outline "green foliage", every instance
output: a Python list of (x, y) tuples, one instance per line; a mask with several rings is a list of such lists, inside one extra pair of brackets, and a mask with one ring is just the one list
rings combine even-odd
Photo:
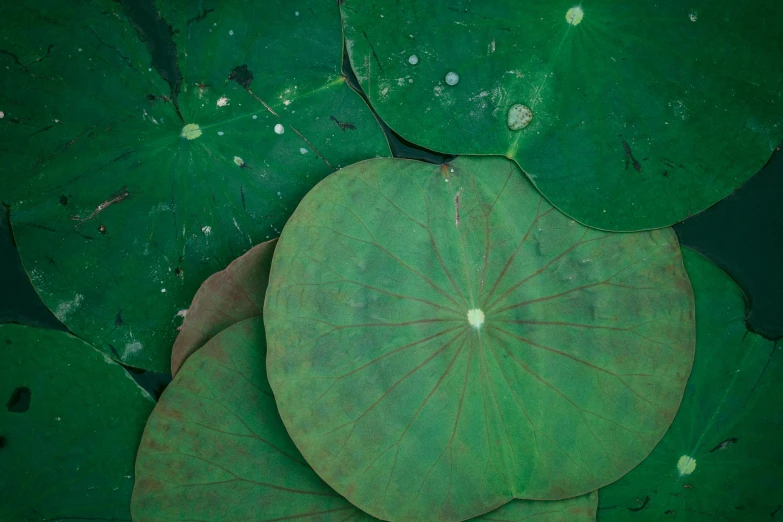
[(3, 493), (0, 505), (0, 520), (12, 522), (19, 521), (111, 519), (129, 519), (129, 503), (134, 481), (133, 462), (139, 438), (154, 404), (152, 398), (137, 385), (121, 366), (83, 342), (64, 332), (14, 325), (0, 325), (0, 394), (3, 404), (0, 414), (0, 483)]
[[(783, 69), (772, 64), (783, 52), (778, 23), (783, 17), (783, 3), (772, 0), (731, 1), (684, 3), (678, 0), (622, 3), (606, 0), (578, 3), (505, 0), (438, 2), (427, 0), (345, 0), (341, 5), (350, 60), (365, 92), (382, 119), (403, 137), (425, 147), (452, 154), (502, 154), (516, 161), (546, 198), (566, 214), (587, 225), (607, 230), (639, 230), (671, 225), (706, 208), (731, 193), (764, 164), (783, 137)], [(527, 126), (513, 131), (513, 120), (521, 122), (519, 104), (531, 109), (532, 119)], [(457, 73), (458, 83), (449, 86), (447, 73)]]
[(780, 483), (780, 470), (783, 465), (783, 454), (779, 442), (781, 426), (780, 406), (783, 402), (783, 351), (780, 346), (746, 330), (744, 323), (745, 301), (741, 290), (723, 271), (693, 251), (683, 249), (683, 257), (694, 289), (697, 317), (697, 350), (692, 373), (680, 408), (667, 434), (647, 459), (619, 481), (600, 491), (601, 521), (660, 520), (670, 518), (680, 520), (773, 520), (783, 504)]
[[(303, 458), (288, 435), (277, 410), (266, 376), (263, 319), (257, 316), (230, 324), (218, 314), (205, 314), (199, 322), (208, 331), (217, 333), (202, 347), (196, 348), (163, 396), (149, 420), (137, 459), (137, 480), (133, 498), (134, 522), (165, 520), (264, 521), (291, 518), (316, 521), (377, 520), (355, 508), (321, 480)], [(561, 501), (514, 501), (478, 519), (492, 521), (587, 522), (595, 519), (597, 493)], [(226, 271), (210, 278), (199, 291), (210, 289), (215, 301), (230, 303), (237, 288), (258, 289), (266, 286), (269, 274), (261, 271), (233, 270), (232, 285), (215, 285), (233, 267), (240, 266), (264, 253), (260, 245), (243, 256)]]
[(347, 168), (321, 182), (304, 199), (285, 228), (275, 252), (264, 313), (267, 329), (269, 378), (286, 427), (307, 460), (330, 485), (363, 510), (386, 520), (464, 520), (515, 498), (558, 499), (583, 494), (619, 478), (646, 457), (668, 428), (679, 404), (692, 361), (694, 345), (693, 299), (676, 238), (670, 229), (632, 234), (613, 234), (586, 228), (551, 207), (511, 162), (501, 158), (459, 158), (446, 167), (393, 159), (369, 160)]
[[(16, 325), (0, 325), (0, 450), (1, 520), (246, 521), (396, 521), (579, 522), (645, 520), (774, 520), (780, 513), (781, 346), (746, 330), (744, 295), (725, 273), (692, 251), (682, 251), (671, 225), (728, 195), (763, 164), (783, 136), (783, 70), (768, 63), (783, 50), (777, 25), (783, 3), (761, 0), (716, 5), (530, 2), (324, 1), (176, 0), (44, 0), (0, 3), (0, 197), (14, 229), (4, 242), (16, 244), (31, 283), (67, 333)], [(175, 378), (158, 403), (135, 383), (170, 367)], [(387, 158), (391, 147), (440, 164)], [(26, 297), (7, 287), (6, 307)]]
[(253, 245), (276, 236), (302, 196), (325, 175), (356, 161), (389, 153), (385, 138), (371, 111), (348, 85), (342, 74), (340, 15), (334, 5), (308, 0), (299, 4), (299, 16), (279, 2), (166, 2), (163, 14), (167, 23), (127, 2), (136, 27), (116, 1), (96, 0), (75, 7), (72, 2), (49, 0), (43, 3), (3, 2), (0, 11), (3, 22), (0, 87), (0, 164), (3, 201), (11, 205), (11, 219), (22, 260), (44, 302), (67, 327), (111, 357), (137, 367), (167, 372), (170, 346), (176, 335), (177, 314), (186, 307), (201, 282)]

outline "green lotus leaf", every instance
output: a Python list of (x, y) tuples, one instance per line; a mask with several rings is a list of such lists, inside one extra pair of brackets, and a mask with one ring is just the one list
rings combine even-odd
[(346, 0), (341, 3), (348, 53), (362, 87), (381, 118), (403, 137), (425, 147), (451, 154), (502, 154), (516, 161), (550, 202), (577, 221), (606, 230), (641, 230), (671, 225), (727, 196), (764, 164), (783, 137), (783, 70), (772, 63), (783, 51), (778, 22), (783, 19), (783, 3), (766, 0), (712, 3), (671, 1), (618, 3), (610, 0), (583, 2), (544, 2), (503, 0), (444, 2), (421, 0)]
[(0, 396), (3, 402), (0, 418), (0, 482), (3, 492), (0, 508), (0, 521), (125, 520), (130, 518), (129, 506), (133, 484), (133, 465), (137, 447), (146, 421), (155, 401), (138, 386), (122, 367), (84, 342), (64, 332), (14, 325), (1, 325), (0, 330)]
[(557, 499), (581, 495), (619, 478), (646, 457), (667, 429), (679, 404), (692, 361), (695, 340), (692, 292), (683, 267), (677, 239), (671, 229), (632, 234), (615, 234), (588, 229), (554, 209), (506, 158), (459, 158), (449, 165), (437, 166), (399, 159), (370, 160), (344, 169), (323, 181), (304, 198), (285, 228), (275, 251), (264, 312), (267, 330), (269, 378), (286, 427), (305, 458), (328, 484), (363, 510), (385, 520), (464, 520), (516, 498)]
[(197, 2), (189, 0), (166, 2), (162, 9), (165, 21), (142, 3), (127, 2), (128, 17), (118, 1), (94, 0), (74, 9), (72, 2), (49, 0), (42, 3), (4, 2), (0, 8), (3, 26), (0, 60), (0, 181), (3, 201), (11, 205), (11, 218), (21, 257), (39, 294), (55, 315), (75, 333), (117, 360), (141, 368), (167, 372), (181, 309), (186, 309), (201, 282), (252, 246), (276, 236), (300, 199), (315, 183), (344, 164), (389, 153), (383, 133), (367, 105), (347, 84), (341, 72), (342, 33), (337, 5), (311, 0), (298, 4), (299, 15), (282, 0), (260, 4), (237, 0)]
[(180, 332), (175, 341), (172, 351), (171, 370), (173, 376), (177, 373), (186, 359), (219, 332), (240, 321), (261, 315), (269, 278), (269, 270), (277, 238), (255, 246), (234, 261), (225, 269), (212, 275), (201, 285), (186, 313)]
[(783, 424), (783, 346), (746, 330), (744, 319), (746, 303), (742, 291), (726, 273), (695, 252), (683, 249), (685, 265), (694, 289), (697, 317), (697, 348), (693, 368), (680, 409), (666, 435), (646, 460), (622, 479), (600, 491), (600, 521), (686, 520), (690, 521), (731, 520), (756, 521), (776, 519), (782, 511), (783, 497), (779, 482), (783, 459), (779, 438)]
[[(263, 318), (255, 317), (237, 323), (221, 331), (190, 357), (165, 392), (150, 418), (137, 457), (137, 480), (133, 494), (132, 509), (134, 522), (205, 520), (212, 522), (233, 521), (309, 520), (314, 521), (377, 520), (354, 507), (322, 481), (305, 461), (288, 435), (278, 413), (266, 376)], [(578, 498), (552, 502), (514, 501), (479, 519), (491, 521), (585, 522), (594, 521), (598, 495), (594, 492)]]

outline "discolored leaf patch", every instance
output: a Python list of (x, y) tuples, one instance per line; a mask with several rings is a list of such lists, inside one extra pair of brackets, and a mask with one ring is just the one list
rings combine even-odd
[(188, 309), (181, 312), (185, 319), (172, 349), (171, 369), (173, 376), (177, 373), (186, 359), (219, 332), (240, 321), (261, 315), (267, 287), (272, 256), (277, 240), (275, 239), (256, 246), (235, 260), (225, 269), (209, 277), (200, 287)]

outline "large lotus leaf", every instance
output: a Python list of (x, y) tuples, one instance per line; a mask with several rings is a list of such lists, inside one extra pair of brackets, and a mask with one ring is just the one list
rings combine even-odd
[(777, 520), (783, 513), (783, 491), (780, 486), (783, 457), (780, 440), (783, 429), (783, 346), (746, 330), (744, 323), (745, 301), (741, 290), (722, 270), (694, 252), (683, 249), (685, 265), (693, 285), (697, 315), (697, 348), (693, 368), (680, 409), (665, 437), (646, 460), (622, 479), (600, 491), (600, 520), (611, 521), (681, 520), (692, 521), (728, 520), (747, 521)]
[(346, 0), (341, 2), (348, 52), (354, 69), (374, 108), (389, 126), (407, 139), (431, 149), (454, 154), (502, 154), (516, 161), (540, 190), (557, 207), (582, 223), (608, 230), (638, 230), (671, 225), (725, 197), (762, 166), (783, 136), (783, 69), (773, 64), (783, 51), (778, 25), (783, 19), (783, 3), (773, 0), (690, 2), (671, 0), (619, 3), (615, 1), (557, 2), (506, 0), (435, 2), (428, 0)]
[(586, 228), (552, 208), (508, 159), (463, 157), (444, 167), (397, 159), (363, 161), (328, 178), (306, 196), (283, 231), (274, 256), (264, 312), (267, 324), (269, 378), (283, 419), (296, 444), (320, 476), (357, 506), (380, 518), (395, 520), (463, 520), (516, 498), (557, 499), (583, 494), (619, 478), (645, 457), (665, 433), (680, 401), (694, 354), (693, 295), (683, 267), (677, 239), (671, 229), (632, 234), (613, 234)]
[(143, 427), (155, 403), (118, 364), (75, 337), (63, 332), (16, 325), (2, 325), (0, 329), (0, 394), (3, 404), (0, 414), (0, 487), (2, 494), (0, 505), (0, 521), (128, 520), (133, 478), (134, 459)]
[[(151, 416), (137, 458), (137, 482), (133, 494), (132, 511), (135, 522), (207, 520), (211, 522), (232, 521), (310, 520), (314, 521), (377, 520), (357, 509), (324, 483), (305, 461), (288, 435), (278, 413), (266, 376), (263, 319), (255, 317), (237, 323), (220, 332), (189, 358), (162, 397)], [(598, 494), (594, 492), (583, 497), (553, 502), (514, 501), (480, 519), (491, 521), (586, 522), (594, 520)]]
[(277, 238), (256, 246), (235, 260), (225, 269), (212, 275), (201, 285), (187, 311), (179, 334), (176, 339), (172, 350), (171, 367), (172, 375), (176, 375), (186, 359), (219, 332), (240, 321), (261, 315), (269, 278), (269, 270)]
[(255, 3), (232, 0), (217, 2), (180, 1), (165, 4), (168, 25), (153, 10), (143, 11), (144, 2), (132, 2), (133, 26), (117, 1), (93, 0), (74, 9), (72, 1), (48, 0), (44, 2), (3, 2), (0, 9), (3, 26), (0, 86), (0, 180), (3, 200), (11, 205), (11, 218), (22, 259), (39, 294), (61, 322), (110, 356), (136, 367), (167, 371), (180, 311), (186, 308), (201, 282), (253, 245), (276, 236), (302, 196), (319, 180), (342, 165), (388, 153), (387, 141), (370, 110), (341, 75), (341, 26), (336, 4), (307, 0), (298, 5), (299, 15), (283, 1)]

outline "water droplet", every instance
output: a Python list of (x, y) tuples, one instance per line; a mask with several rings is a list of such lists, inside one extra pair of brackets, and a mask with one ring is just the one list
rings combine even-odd
[(295, 16), (299, 16), (300, 14), (297, 10), (295, 13)]
[(411, 65), (415, 65), (418, 64), (419, 60), (418, 56), (414, 54), (408, 58), (408, 60)]
[(224, 132), (223, 131), (219, 131), (216, 133), (220, 136), (223, 136), (224, 134)]
[(257, 115), (253, 115), (252, 117), (253, 119), (257, 119)]
[(308, 153), (308, 149), (302, 147), (302, 148), (299, 149), (301, 154), (303, 154), (303, 155)]
[(459, 75), (455, 72), (451, 71), (453, 72), (448, 72), (445, 77), (445, 81), (448, 85), (452, 86), (456, 85), (459, 81)]
[(229, 35), (233, 36), (234, 33), (233, 30), (229, 30), (228, 33)]
[(514, 104), (509, 109), (507, 117), (507, 125), (510, 130), (519, 130), (528, 126), (533, 118), (532, 111), (526, 106), (522, 104)]
[(579, 24), (583, 19), (584, 13), (583, 9), (579, 6), (571, 7), (567, 12), (565, 17), (567, 22), (571, 25), (575, 26)]
[(274, 130), (276, 134), (282, 135), (283, 134), (285, 130), (282, 124), (277, 124), (274, 126)]
[(233, 160), (235, 164), (239, 166), (240, 167), (244, 166), (244, 162), (241, 157), (235, 156), (234, 156)]

